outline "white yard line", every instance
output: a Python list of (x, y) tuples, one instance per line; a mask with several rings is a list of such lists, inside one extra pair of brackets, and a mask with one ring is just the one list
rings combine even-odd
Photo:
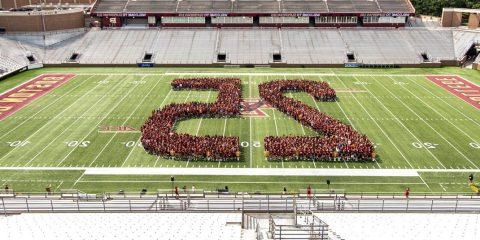
[(226, 132), (227, 118), (225, 118), (224, 121), (223, 131), (222, 136), (225, 137)]
[[(439, 136), (453, 148), (469, 162), (476, 168), (478, 168), (479, 167), (475, 164), (462, 152), (449, 141), (441, 134), (427, 122), (423, 119), (420, 119)], [(419, 114), (402, 101), (399, 101), (406, 107), (419, 118), (420, 118)], [(383, 84), (378, 81), (374, 80), (378, 83), (384, 88), (391, 94), (392, 94)], [(410, 93), (410, 94), (414, 95), (414, 94), (409, 91)], [(402, 85), (399, 85), (405, 89)]]
[(278, 138), (279, 134), (276, 118), (275, 113), (275, 109), (273, 109), (272, 112), (273, 114), (274, 124), (276, 132), (276, 135)]
[[(386, 110), (387, 110), (390, 115), (394, 117), (397, 122), (406, 130), (410, 133), (410, 135), (414, 137), (414, 139), (418, 142), (423, 142), (414, 134), (410, 131), (410, 129), (405, 126), (394, 113), (390, 111), (390, 109), (385, 106), (382, 101), (381, 101), (364, 85), (363, 84), (363, 88)], [(398, 99), (396, 95), (392, 93), (389, 89), (387, 89), (384, 85), (380, 84), (386, 91), (411, 111), (411, 109), (402, 101)], [(444, 168), (446, 168), (442, 162), (427, 148), (425, 148), (432, 157)], [(376, 78), (372, 79), (378, 83), (378, 82)], [(359, 81), (359, 79), (355, 77), (356, 80)]]
[[(43, 126), (38, 129), (33, 133), (27, 137), (24, 141), (28, 141), (28, 140), (39, 132), (51, 123), (54, 119), (62, 114), (68, 110), (72, 107), (76, 105), (77, 102), (89, 93), (97, 88), (100, 84), (97, 84), (97, 85), (88, 91), (79, 98), (72, 103), (67, 107), (64, 109), (53, 118), (46, 122)], [(0, 161), (1, 163), (3, 159), (13, 152), (14, 152), (15, 148), (14, 148), (1, 158), (0, 157)]]
[[(156, 87), (160, 81), (157, 81), (154, 86), (150, 89), (148, 93), (145, 95), (144, 96), (140, 102), (141, 103), (136, 104), (136, 106), (135, 108), (125, 120), (121, 125), (124, 126), (138, 109), (143, 103), (151, 93)], [(91, 167), (93, 164), (99, 157), (109, 145), (113, 139), (117, 136), (118, 132), (115, 132), (114, 134), (104, 146), (101, 150), (92, 161), (88, 166)], [(143, 81), (146, 77), (147, 76), (143, 76), (140, 81)], [(132, 148), (136, 147), (136, 144), (132, 147)]]
[(55, 189), (56, 190), (58, 190), (60, 187), (64, 182), (63, 179), (57, 186)]
[[(250, 150), (250, 160), (249, 158), (250, 168), (251, 168), (253, 164), (253, 149), (252, 144), (253, 146), (252, 137), (252, 117), (250, 117), (249, 120), (249, 138), (250, 142), (249, 146)], [(220, 167), (220, 163), (219, 161), (219, 165)]]
[(464, 117), (472, 122), (478, 126), (480, 126), (480, 122), (474, 120), (464, 113), (457, 108), (453, 106), (444, 100), (440, 97), (436, 95), (425, 87), (415, 81), (415, 79), (410, 78), (412, 77), (407, 77), (409, 80), (422, 88), (433, 96), (435, 97), (451, 108), (459, 113), (464, 116)]
[(437, 114), (444, 119), (454, 127), (462, 133), (467, 137), (471, 139), (472, 141), (476, 142), (478, 141), (473, 138), (467, 133), (454, 124), (447, 118), (439, 112), (437, 112), (439, 111), (428, 104), (423, 100), (416, 95), (417, 94), (412, 93), (409, 89), (402, 85), (400, 85), (401, 87), (407, 91), (413, 96), (417, 99), (421, 101), (424, 105), (431, 109)]
[[(92, 76), (82, 81), (82, 82), (72, 89), (58, 97), (53, 101), (38, 111), (34, 114), (25, 119), (25, 121), (15, 125), (15, 127), (11, 129), (0, 137), (0, 139), (4, 137), (15, 130), (21, 126), (25, 123), (29, 122), (29, 120), (34, 119), (35, 119), (36, 116), (44, 110), (61, 100), (66, 96), (78, 88), (82, 86), (86, 83), (87, 83), (89, 79), (93, 77), (94, 76)], [(75, 78), (72, 79), (68, 81), (71, 81), (75, 79)], [(44, 96), (48, 96), (48, 93), (47, 95)]]
[(426, 185), (428, 189), (432, 189), (430, 187), (426, 182), (421, 176), (420, 173), (418, 177), (420, 178), (424, 185)]
[[(93, 125), (93, 128), (78, 142), (83, 142), (92, 132), (96, 130), (98, 126), (97, 125), (101, 123), (106, 117), (107, 116), (117, 108), (129, 94), (139, 86), (139, 84), (134, 85), (136, 86), (130, 88), (126, 94), (119, 100), (117, 102), (114, 106), (110, 108), (110, 109), (104, 117), (100, 119), (97, 123)], [(73, 147), (71, 151), (56, 165), (59, 166), (71, 155), (69, 154), (71, 154), (77, 149), (78, 145), (74, 147)]]
[(79, 182), (81, 178), (85, 175), (86, 171), (85, 171), (80, 175), (79, 179), (78, 177), (77, 179), (72, 186), (72, 188)]
[[(356, 97), (353, 93), (350, 93), (358, 104), (359, 104), (364, 111), (373, 121), (378, 128), (384, 135), (388, 140), (400, 154), (410, 167), (411, 168), (413, 168), (412, 164), (409, 161), (403, 153), (397, 146), (384, 130), (378, 123), (371, 115), (367, 109), (361, 103)], [(339, 80), (345, 88), (347, 88), (346, 84), (339, 78), (338, 78)]]

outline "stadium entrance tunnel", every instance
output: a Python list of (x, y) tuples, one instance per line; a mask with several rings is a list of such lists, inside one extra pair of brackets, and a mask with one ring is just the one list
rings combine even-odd
[(217, 56), (217, 62), (225, 63), (226, 61), (226, 53), (218, 53)]
[(36, 63), (37, 61), (35, 57), (31, 54), (28, 54), (26, 57), (28, 60), (30, 64)]
[(480, 43), (478, 44), (474, 44), (476, 43), (472, 44), (468, 51), (466, 53), (463, 61), (464, 63), (473, 62), (479, 54), (480, 52)]
[(80, 56), (80, 54), (75, 52), (73, 53), (72, 53), (69, 59), (69, 62), (78, 62), (78, 60)]
[(148, 53), (148, 52), (144, 54), (144, 58), (143, 56), (142, 62), (152, 62), (153, 58), (153, 53)]
[(356, 62), (355, 54), (352, 52), (347, 52), (347, 54), (346, 54), (348, 62)]
[(422, 58), (423, 62), (430, 62), (430, 59), (427, 53), (425, 52), (421, 53), (420, 54)]
[(276, 63), (281, 63), (282, 61), (282, 57), (281, 53), (273, 53), (273, 62)]

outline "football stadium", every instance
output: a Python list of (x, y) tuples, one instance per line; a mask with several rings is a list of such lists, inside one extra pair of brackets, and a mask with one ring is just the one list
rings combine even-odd
[(479, 5), (440, 6), (441, 16), (418, 10), (410, 0), (24, 0), (0, 0), (0, 231), (6, 239), (329, 239), (473, 239), (480, 233), (476, 227), (480, 222), (480, 27)]

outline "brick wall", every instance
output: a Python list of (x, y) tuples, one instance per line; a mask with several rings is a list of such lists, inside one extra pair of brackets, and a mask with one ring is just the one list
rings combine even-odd
[[(44, 0), (0, 0), (0, 6), (2, 6), (2, 8), (7, 10), (11, 8), (17, 8), (28, 5), (34, 4), (38, 4), (42, 2), (44, 2)], [(51, 3), (56, 4), (60, 3), (81, 4), (92, 4), (96, 1), (92, 0), (46, 0), (47, 4)]]
[(9, 31), (16, 32), (29, 32), (44, 31), (43, 22), (45, 22), (45, 31), (51, 31), (84, 27), (84, 23), (85, 24), (83, 11), (77, 10), (79, 11), (58, 12), (55, 14), (44, 14), (44, 20), (42, 20), (42, 16), (38, 14), (30, 14), (26, 13), (20, 14), (10, 14), (8, 13), (0, 14), (0, 27), (5, 28), (8, 33)]

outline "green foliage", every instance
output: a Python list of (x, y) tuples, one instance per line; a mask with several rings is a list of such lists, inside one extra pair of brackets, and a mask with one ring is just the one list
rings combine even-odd
[(480, 8), (480, 2), (477, 0), (411, 0), (413, 5), (414, 5), (418, 14), (429, 15), (440, 16), (442, 12), (442, 8), (448, 7), (463, 8)]

